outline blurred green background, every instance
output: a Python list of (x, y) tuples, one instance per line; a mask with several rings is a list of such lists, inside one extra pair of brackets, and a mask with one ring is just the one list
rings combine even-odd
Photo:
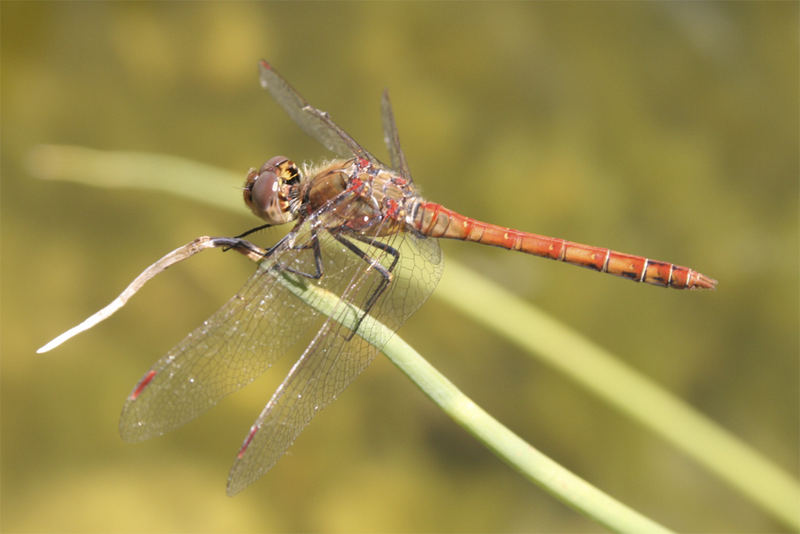
[[(105, 304), (151, 261), (200, 234), (233, 235), (257, 223), (244, 206), (239, 217), (166, 196), (38, 181), (25, 170), (24, 155), (38, 143), (74, 144), (104, 149), (148, 151), (184, 156), (245, 173), (276, 153), (311, 162), (329, 155), (296, 127), (258, 86), (256, 61), (266, 57), (307, 97), (380, 157), (384, 156), (379, 119), (379, 91), (390, 88), (403, 144), (416, 180), (427, 197), (484, 220), (692, 266), (720, 280), (716, 293), (687, 293), (644, 286), (531, 257), (465, 243), (443, 242), (444, 253), (496, 280), (607, 348), (796, 476), (798, 472), (798, 3), (268, 3), (21, 3), (1, 2), (2, 46), (2, 527), (3, 532), (528, 531), (586, 532), (602, 529), (519, 477), (447, 418), (383, 357), (315, 421), (269, 474), (234, 499), (224, 496), (226, 473), (247, 430), (291, 364), (292, 356), (257, 382), (177, 432), (135, 446), (121, 442), (115, 425), (123, 399), (150, 364), (233, 294), (253, 269), (242, 258), (210, 253), (163, 274), (115, 318), (44, 357), (34, 349)], [(786, 531), (783, 527), (676, 450), (494, 334), (470, 323), (433, 297), (399, 333), (470, 396), (540, 450), (647, 516), (679, 530), (718, 532)]]

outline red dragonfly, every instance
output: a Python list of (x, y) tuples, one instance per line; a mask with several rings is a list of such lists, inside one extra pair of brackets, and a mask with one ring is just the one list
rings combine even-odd
[[(680, 289), (714, 289), (717, 281), (686, 267), (481, 222), (422, 199), (415, 189), (399, 140), (387, 92), (382, 97), (383, 130), (392, 165), (384, 165), (333, 122), (327, 113), (309, 105), (267, 62), (260, 61), (260, 82), (297, 124), (339, 158), (312, 168), (300, 168), (282, 155), (249, 172), (244, 188), (244, 202), (267, 223), (233, 238), (202, 237), (166, 255), (142, 273), (113, 303), (38, 350), (44, 352), (103, 320), (120, 308), (145, 282), (169, 266), (207, 248), (222, 247), (235, 250), (258, 262), (258, 268), (235, 296), (160, 359), (136, 385), (124, 404), (119, 432), (126, 441), (137, 441), (163, 434), (195, 418), (229, 394), (249, 384), (306, 335), (313, 337), (250, 429), (238, 453), (228, 479), (227, 494), (234, 495), (271, 468), (320, 409), (336, 398), (367, 366), (389, 338), (385, 334), (368, 344), (363, 337), (376, 337), (375, 320), (395, 332), (431, 294), (442, 273), (442, 256), (436, 238), (452, 238), (501, 247), (570, 263), (641, 282)], [(339, 298), (328, 315), (300, 301), (290, 286), (312, 284)], [(242, 238), (259, 229), (291, 222), (295, 225), (279, 242), (266, 251)], [(355, 310), (359, 317), (349, 322), (343, 318)]]

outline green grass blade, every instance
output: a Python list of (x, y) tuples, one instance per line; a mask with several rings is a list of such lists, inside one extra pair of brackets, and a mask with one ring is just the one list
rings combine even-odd
[[(660, 435), (764, 509), (788, 525), (800, 530), (800, 485), (787, 474), (729, 432), (647, 378), (624, 364), (613, 355), (500, 286), (454, 262), (450, 261), (436, 294), (474, 320), (493, 330), (566, 375), (645, 427)], [(469, 286), (469, 293), (458, 289)]]
[[(383, 353), (399, 368), (448, 415), (501, 458), (533, 482), (537, 483), (559, 499), (614, 531), (634, 533), (665, 533), (670, 531), (607, 495), (559, 465), (538, 451), (492, 417), (470, 399), (403, 340), (370, 316), (365, 316), (358, 333), (365, 332), (364, 339), (376, 346), (381, 340), (390, 339), (382, 348)], [(352, 329), (363, 312), (351, 305), (345, 313), (341, 311), (333, 315), (340, 301), (339, 297), (297, 277), (291, 281), (284, 281), (284, 286), (307, 304), (338, 320), (347, 327)]]

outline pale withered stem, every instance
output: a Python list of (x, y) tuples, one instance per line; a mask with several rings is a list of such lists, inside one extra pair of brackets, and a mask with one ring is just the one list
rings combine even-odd
[(170, 252), (148, 267), (117, 297), (109, 304), (89, 317), (81, 323), (61, 334), (40, 348), (36, 352), (40, 354), (51, 350), (78, 334), (89, 329), (110, 316), (125, 305), (130, 298), (148, 281), (174, 264), (184, 260), (204, 250), (211, 248), (223, 247), (235, 250), (256, 262), (260, 261), (265, 256), (265, 251), (248, 241), (236, 238), (229, 238), (202, 236)]

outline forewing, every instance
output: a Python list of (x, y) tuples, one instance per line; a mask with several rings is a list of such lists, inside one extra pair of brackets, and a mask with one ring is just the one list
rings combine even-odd
[(411, 181), (412, 179), (405, 156), (400, 144), (399, 135), (396, 125), (389, 97), (388, 90), (384, 90), (381, 101), (381, 111), (384, 140), (390, 155), (391, 165), (393, 169), (401, 173), (403, 177)]
[[(299, 271), (314, 273), (313, 255), (311, 249), (291, 248), (285, 240), (271, 256), (261, 261), (256, 271), (227, 303), (168, 352), (145, 374), (125, 402), (120, 421), (120, 434), (126, 441), (137, 441), (163, 434), (189, 421), (213, 406), (222, 398), (255, 380), (310, 329), (320, 327), (322, 320), (318, 313), (303, 304), (277, 280), (274, 274), (278, 266), (290, 266)], [(299, 246), (310, 237), (308, 231), (300, 231)]]
[[(316, 414), (336, 397), (371, 361), (390, 336), (377, 334), (375, 345), (370, 344), (337, 321), (352, 311), (351, 305), (362, 309), (383, 278), (363, 260), (329, 237), (323, 239), (324, 275), (318, 285), (342, 297), (332, 314), (296, 363), (251, 428), (233, 465), (228, 482), (228, 494), (233, 495), (261, 476), (272, 467)], [(441, 252), (435, 240), (403, 233), (383, 241), (398, 250), (400, 259), (394, 272), (393, 280), (372, 308), (370, 315), (394, 332), (427, 299), (438, 281), (442, 270)], [(354, 240), (369, 257), (387, 267), (394, 257), (379, 249)], [(360, 334), (375, 324), (365, 319), (359, 328)]]
[(349, 135), (329, 118), (329, 114), (312, 106), (265, 60), (260, 60), (259, 65), (261, 84), (284, 109), (295, 123), (307, 134), (313, 137), (325, 147), (341, 157), (350, 158), (354, 156), (366, 159), (377, 164), (381, 164), (375, 157), (362, 147)]

